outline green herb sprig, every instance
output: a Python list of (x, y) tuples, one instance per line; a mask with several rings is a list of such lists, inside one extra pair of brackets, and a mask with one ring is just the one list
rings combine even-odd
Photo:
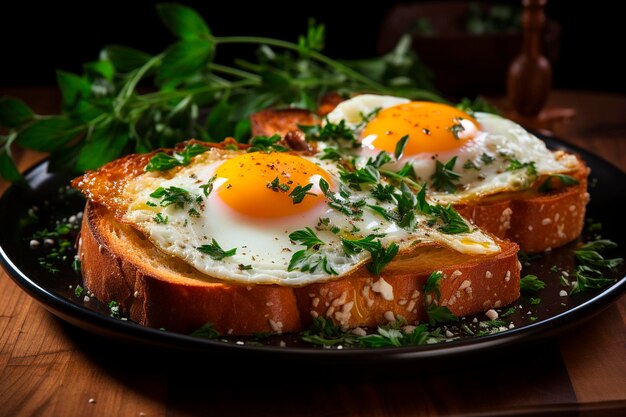
[[(408, 35), (402, 38), (394, 50), (381, 57), (351, 61), (335, 60), (321, 53), (325, 40), (325, 27), (310, 20), (307, 33), (295, 42), (256, 36), (218, 36), (213, 33), (202, 16), (189, 7), (175, 3), (157, 4), (158, 16), (177, 39), (162, 52), (154, 56), (127, 46), (107, 45), (95, 61), (86, 63), (82, 75), (58, 70), (57, 79), (62, 95), (62, 114), (51, 116), (35, 114), (23, 101), (5, 96), (0, 99), (0, 131), (7, 132), (0, 135), (0, 176), (10, 181), (19, 181), (21, 177), (13, 161), (13, 146), (51, 153), (52, 167), (67, 168), (79, 172), (96, 168), (122, 155), (133, 152), (142, 153), (158, 148), (170, 148), (177, 143), (190, 138), (208, 141), (220, 141), (229, 135), (245, 143), (250, 137), (249, 114), (271, 106), (283, 106), (315, 109), (323, 95), (330, 91), (345, 95), (356, 92), (364, 92), (393, 95), (423, 100), (444, 101), (432, 89), (429, 72), (413, 53)], [(258, 46), (258, 54), (254, 63), (237, 58), (231, 67), (215, 60), (220, 50), (243, 45)], [(170, 159), (162, 156), (150, 167), (158, 170), (176, 164)]]

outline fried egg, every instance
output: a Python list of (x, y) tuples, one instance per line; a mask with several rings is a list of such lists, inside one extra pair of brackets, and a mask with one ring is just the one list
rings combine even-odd
[[(514, 122), (494, 114), (478, 112), (470, 115), (452, 106), (438, 103), (413, 101), (398, 97), (367, 95), (359, 95), (341, 103), (326, 117), (328, 122), (336, 124), (343, 122), (355, 130), (361, 145), (358, 155), (358, 164), (362, 165), (382, 151), (394, 155), (399, 142), (407, 136), (402, 155), (384, 168), (398, 171), (407, 163), (411, 164), (417, 183), (427, 182), (431, 199), (444, 203), (470, 201), (498, 193), (519, 191), (529, 188), (542, 176), (571, 173), (577, 169), (578, 162), (575, 156), (558, 151), (553, 153), (547, 149), (545, 143)], [(364, 115), (376, 114), (369, 120), (364, 120)]]
[(397, 204), (377, 201), (369, 191), (350, 189), (342, 183), (341, 168), (336, 162), (322, 160), (313, 156), (301, 156), (289, 153), (228, 151), (213, 149), (193, 158), (189, 165), (162, 172), (145, 172), (129, 181), (123, 190), (123, 199), (129, 203), (121, 219), (142, 231), (153, 244), (165, 253), (178, 258), (211, 277), (246, 284), (272, 284), (299, 286), (341, 277), (353, 271), (371, 258), (368, 250), (346, 251), (341, 240), (369, 239), (379, 241), (384, 249), (395, 242), (401, 254), (410, 252), (420, 243), (432, 243), (469, 254), (489, 254), (499, 252), (500, 248), (489, 236), (470, 226), (465, 233), (445, 234), (433, 223), (431, 216), (415, 211), (415, 218), (411, 225), (402, 227), (384, 212), (392, 213)]

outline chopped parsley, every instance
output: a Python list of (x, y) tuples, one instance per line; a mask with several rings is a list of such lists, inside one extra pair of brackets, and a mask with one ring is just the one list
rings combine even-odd
[(194, 208), (193, 207), (188, 210), (188, 215), (191, 217), (199, 218), (201, 216), (199, 212)]
[(341, 120), (338, 124), (332, 124), (326, 117), (324, 125), (297, 125), (305, 134), (307, 141), (320, 141), (339, 140), (341, 139), (351, 141), (355, 141), (355, 136), (353, 130), (346, 126), (345, 120)]
[(438, 227), (439, 231), (446, 234), (450, 234), (469, 233), (471, 229), (465, 221), (449, 203), (447, 206), (437, 205), (431, 206), (431, 210), (432, 214), (441, 220), (444, 223)]
[(185, 145), (185, 148), (179, 153), (174, 151), (171, 156), (161, 151), (152, 157), (144, 169), (149, 172), (153, 171), (165, 171), (178, 166), (185, 166), (189, 164), (194, 156), (201, 154), (210, 149), (205, 146), (195, 143)]
[(480, 166), (479, 168), (473, 161), (469, 160), (467, 160), (463, 165), (463, 169), (468, 170), (480, 170)]
[(506, 169), (506, 171), (514, 171), (524, 169), (526, 169), (527, 174), (530, 176), (536, 176), (537, 172), (534, 161), (521, 163), (521, 162), (515, 159), (509, 158), (509, 164)]
[(481, 160), (484, 164), (488, 165), (494, 162), (495, 161), (495, 157), (493, 157), (485, 153), (483, 153), (480, 158)]
[(118, 301), (112, 300), (107, 305), (110, 311), (110, 316), (114, 317), (115, 318), (120, 318), (121, 316), (121, 310), (120, 312), (121, 307)]
[(329, 265), (326, 255), (322, 255), (318, 251), (321, 246), (325, 245), (325, 242), (318, 238), (314, 231), (308, 227), (303, 230), (298, 230), (290, 234), (289, 237), (294, 242), (304, 245), (306, 249), (298, 251), (292, 255), (288, 267), (288, 271), (299, 270), (303, 272), (314, 272), (320, 268), (329, 275), (337, 275), (337, 272)]
[(437, 331), (428, 331), (426, 324), (421, 324), (409, 331), (401, 330), (407, 325), (403, 319), (399, 319), (394, 322), (382, 326), (378, 326), (375, 333), (368, 334), (360, 336), (350, 331), (344, 330), (341, 326), (335, 325), (330, 318), (320, 317), (316, 317), (309, 329), (301, 333), (301, 339), (306, 342), (321, 346), (344, 346), (369, 347), (373, 348), (386, 347), (393, 347), (419, 345), (434, 341), (438, 341), (443, 340)]
[(450, 193), (455, 193), (457, 189), (455, 184), (459, 179), (461, 175), (453, 171), (458, 156), (454, 156), (447, 162), (443, 165), (438, 159), (436, 162), (436, 168), (435, 172), (431, 177), (431, 184), (433, 189)]
[(304, 186), (298, 185), (290, 192), (288, 196), (293, 199), (293, 204), (298, 204), (302, 202), (304, 198), (308, 195), (316, 196), (316, 194), (309, 191), (313, 186), (312, 182)]
[(157, 213), (153, 219), (154, 222), (160, 224), (167, 224), (169, 219), (169, 217), (167, 216), (163, 216), (162, 213)]
[(447, 306), (440, 306), (438, 303), (441, 294), (439, 289), (441, 280), (443, 276), (442, 271), (433, 271), (424, 284), (423, 291), (425, 295), (430, 294), (435, 296), (433, 297), (424, 297), (424, 306), (428, 316), (430, 325), (434, 326), (439, 323), (444, 323), (458, 320), (458, 318), (449, 310)]
[(74, 290), (74, 295), (78, 298), (79, 298), (83, 295), (84, 291), (84, 288), (82, 287), (83, 286), (77, 285)]
[(280, 191), (285, 192), (289, 191), (290, 187), (289, 185), (285, 183), (281, 184), (277, 175), (271, 182), (267, 183), (267, 188), (271, 189), (273, 191), (278, 192)]
[(236, 248), (231, 249), (226, 251), (222, 249), (215, 239), (212, 239), (211, 244), (203, 245), (195, 248), (202, 253), (209, 255), (212, 259), (216, 260), (220, 260), (224, 258), (232, 256), (236, 254)]
[(153, 192), (150, 195), (150, 197), (155, 198), (161, 198), (160, 205), (162, 207), (167, 207), (171, 205), (174, 205), (179, 208), (184, 208), (185, 204), (193, 203), (194, 199), (193, 196), (186, 190), (178, 187), (172, 186), (166, 187), (168, 188), (159, 187)]
[(536, 275), (528, 274), (520, 279), (520, 290), (524, 292), (536, 292), (546, 287), (546, 283), (538, 278)]
[(250, 146), (246, 152), (285, 152), (289, 150), (288, 148), (278, 144), (278, 142), (282, 139), (280, 135), (276, 134), (270, 137), (266, 136), (257, 136), (253, 137), (250, 141)]
[(339, 151), (337, 148), (331, 147), (327, 147), (322, 150), (322, 154), (319, 159), (326, 160), (331, 160), (336, 161), (340, 160), (344, 157), (343, 156)]
[(579, 181), (574, 177), (568, 175), (560, 174), (553, 174), (548, 176), (544, 182), (539, 186), (538, 191), (543, 193), (552, 191), (556, 188), (554, 184), (555, 181), (558, 181), (561, 185), (566, 186), (571, 186), (579, 184)]
[(455, 119), (455, 123), (450, 127), (448, 129), (453, 135), (456, 140), (460, 140), (459, 134), (465, 131), (465, 128), (460, 121), (461, 120)]
[(359, 254), (363, 249), (369, 252), (371, 256), (371, 262), (367, 265), (367, 269), (376, 276), (379, 276), (385, 266), (397, 255), (399, 248), (398, 244), (392, 243), (385, 248), (384, 248), (379, 240), (374, 241), (375, 235), (370, 235), (364, 238), (355, 240), (342, 239), (342, 247), (347, 255)]
[(366, 200), (351, 201), (349, 200), (350, 196), (349, 190), (342, 184), (340, 184), (340, 189), (338, 193), (331, 192), (328, 182), (322, 178), (320, 178), (319, 183), (320, 188), (328, 200), (328, 205), (334, 209), (342, 213), (352, 217), (360, 217), (363, 212), (362, 207), (366, 205)]
[(398, 160), (402, 157), (407, 143), (409, 139), (409, 135), (405, 135), (396, 143), (394, 155), (396, 159), (397, 160)]
[(298, 230), (293, 232), (288, 236), (291, 240), (305, 246), (308, 249), (315, 248), (325, 244), (325, 242), (320, 239), (311, 228), (307, 227), (303, 230)]
[(615, 282), (615, 279), (605, 276), (605, 272), (616, 270), (618, 266), (623, 263), (623, 258), (619, 258), (605, 259), (602, 254), (605, 250), (618, 248), (616, 244), (609, 240), (602, 239), (590, 242), (583, 245), (574, 252), (578, 264), (576, 267), (574, 275), (576, 280), (572, 285), (570, 295), (576, 294), (588, 289), (598, 289)]
[(206, 184), (199, 186), (199, 188), (203, 190), (204, 197), (208, 197), (211, 193), (213, 189), (214, 183), (217, 177), (215, 174), (214, 176), (209, 179)]

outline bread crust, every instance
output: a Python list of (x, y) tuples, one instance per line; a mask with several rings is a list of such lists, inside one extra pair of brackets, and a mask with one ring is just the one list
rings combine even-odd
[[(589, 200), (587, 189), (587, 179), (589, 171), (583, 160), (579, 158), (579, 169), (572, 175), (580, 181), (578, 185), (559, 188), (549, 193), (527, 192), (510, 193), (469, 203), (455, 204), (455, 208), (461, 215), (470, 220), (480, 228), (504, 239), (509, 239), (517, 243), (524, 252), (541, 252), (562, 246), (576, 239), (583, 230), (586, 205)], [(267, 135), (298, 130), (298, 125), (311, 124), (311, 120), (317, 120), (314, 114), (305, 110), (297, 109), (278, 110), (266, 109), (251, 116), (254, 128), (253, 132), (257, 135)], [(274, 130), (279, 125), (281, 130)], [(326, 111), (330, 111), (327, 104)]]
[(397, 258), (383, 270), (382, 278), (375, 277), (363, 267), (347, 277), (297, 288), (274, 285), (239, 285), (210, 278), (177, 259), (161, 252), (131, 226), (119, 223), (107, 208), (89, 201), (85, 208), (79, 244), (79, 253), (85, 286), (102, 302), (117, 301), (130, 319), (143, 325), (189, 334), (209, 322), (222, 334), (249, 335), (260, 333), (297, 332), (307, 328), (315, 316), (324, 316), (347, 328), (379, 325), (402, 317), (409, 323), (426, 319), (422, 289), (426, 279), (433, 270), (442, 270), (440, 305), (446, 305), (455, 315), (462, 316), (510, 304), (519, 297), (520, 265), (517, 258), (518, 245), (497, 239), (502, 251), (494, 256), (476, 256), (460, 254), (437, 246), (420, 247), (414, 254)]

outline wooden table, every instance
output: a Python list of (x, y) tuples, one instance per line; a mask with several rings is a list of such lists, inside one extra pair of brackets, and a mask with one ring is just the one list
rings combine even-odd
[[(180, 355), (170, 352), (123, 344), (84, 332), (50, 314), (16, 285), (5, 273), (0, 273), (0, 416), (186, 416), (205, 415), (228, 416), (397, 416), (412, 415), (455, 416), (494, 416), (561, 415), (609, 416), (626, 415), (626, 295), (592, 320), (557, 338), (497, 351), (481, 357), (428, 369), (411, 366), (389, 372), (372, 368), (358, 375), (339, 374), (332, 368), (314, 364), (283, 369), (280, 363), (265, 364), (261, 372), (251, 364), (239, 371), (236, 358), (220, 359), (208, 355)], [(593, 93), (555, 92), (549, 105), (573, 107), (578, 114), (570, 124), (559, 127), (559, 136), (600, 155), (626, 171), (626, 97)], [(18, 95), (40, 112), (55, 112), (59, 96), (50, 89), (0, 89), (0, 94)], [(19, 168), (24, 169), (43, 157), (31, 152), (19, 154)]]

